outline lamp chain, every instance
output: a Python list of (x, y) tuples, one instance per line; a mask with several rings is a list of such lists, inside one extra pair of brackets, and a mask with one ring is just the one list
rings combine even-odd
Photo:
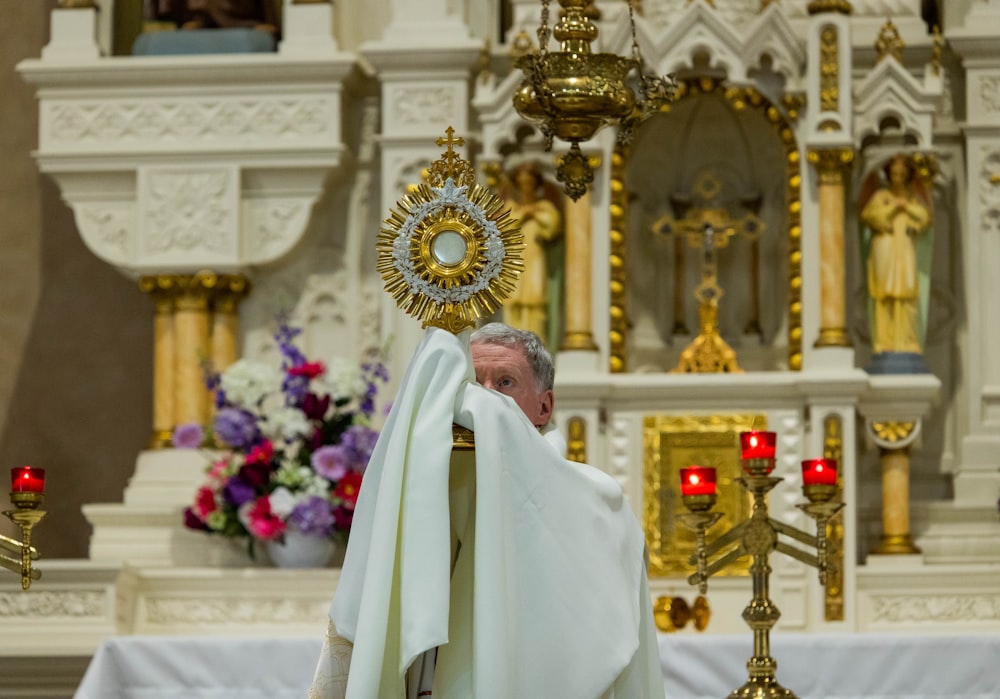
[(551, 33), (550, 29), (548, 25), (550, 0), (542, 0), (541, 21), (537, 33), (539, 44), (539, 52), (543, 57), (547, 52), (547, 47)]

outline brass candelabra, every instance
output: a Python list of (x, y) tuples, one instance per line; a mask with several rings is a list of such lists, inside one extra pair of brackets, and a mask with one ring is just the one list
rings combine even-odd
[[(712, 510), (716, 501), (714, 468), (697, 466), (681, 469), (681, 494), (688, 512), (677, 516), (680, 522), (696, 533), (696, 552), (689, 560), (697, 569), (687, 580), (691, 585), (698, 584), (701, 595), (706, 593), (708, 578), (747, 554), (753, 558), (750, 568), (753, 596), (742, 616), (753, 632), (754, 652), (747, 664), (749, 680), (729, 695), (730, 699), (796, 698), (792, 691), (781, 686), (775, 678), (777, 663), (770, 653), (770, 632), (781, 614), (769, 595), (770, 554), (777, 551), (818, 569), (821, 586), (826, 584), (827, 566), (826, 524), (844, 505), (835, 496), (840, 492), (836, 482), (836, 462), (827, 458), (802, 461), (805, 502), (797, 506), (816, 522), (816, 534), (812, 535), (768, 516), (767, 495), (783, 479), (769, 475), (774, 467), (775, 433), (751, 431), (740, 434), (745, 476), (736, 480), (753, 498), (751, 517), (706, 544), (706, 532), (723, 514)], [(815, 553), (793, 546), (782, 540), (783, 536), (810, 547)]]
[(47, 513), (41, 508), (44, 504), (44, 470), (25, 466), (12, 469), (12, 490), (9, 497), (16, 509), (3, 512), (7, 517), (17, 524), (21, 532), (20, 540), (0, 535), (0, 551), (5, 551), (10, 553), (0, 553), (0, 565), (20, 575), (23, 590), (29, 590), (32, 581), (40, 578), (41, 574), (31, 563), (39, 558), (38, 549), (31, 545), (31, 533), (33, 528)]

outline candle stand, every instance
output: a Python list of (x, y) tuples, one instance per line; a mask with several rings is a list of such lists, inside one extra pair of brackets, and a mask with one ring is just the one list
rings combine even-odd
[(19, 526), (21, 533), (20, 541), (0, 534), (0, 551), (7, 551), (14, 554), (0, 553), (0, 565), (20, 575), (23, 590), (29, 590), (32, 581), (40, 578), (41, 573), (32, 566), (32, 562), (40, 557), (37, 549), (31, 545), (31, 530), (47, 514), (41, 508), (44, 503), (44, 495), (40, 492), (11, 492), (10, 498), (16, 509), (3, 512), (6, 516)]
[[(743, 466), (746, 476), (736, 480), (753, 498), (752, 512), (749, 519), (734, 526), (711, 542), (706, 544), (706, 532), (723, 514), (712, 510), (716, 501), (715, 493), (685, 494), (682, 482), (682, 498), (688, 512), (677, 516), (681, 523), (696, 533), (696, 553), (690, 557), (689, 563), (696, 565), (696, 572), (689, 576), (688, 583), (697, 584), (702, 595), (707, 592), (707, 579), (744, 555), (752, 556), (751, 572), (753, 595), (742, 616), (753, 632), (754, 652), (747, 664), (749, 680), (729, 695), (730, 699), (775, 698), (795, 699), (795, 695), (776, 681), (775, 674), (777, 663), (770, 653), (769, 633), (781, 614), (769, 596), (770, 554), (777, 551), (818, 569), (820, 584), (826, 585), (827, 561), (826, 527), (828, 520), (843, 507), (843, 503), (833, 500), (839, 489), (835, 484), (805, 484), (803, 489), (808, 502), (797, 506), (816, 521), (816, 536), (768, 517), (767, 493), (784, 479), (769, 475), (774, 466), (774, 458), (746, 458), (744, 453)], [(814, 549), (815, 553), (801, 549), (781, 540), (782, 535)], [(732, 550), (717, 556), (731, 544), (737, 544)]]

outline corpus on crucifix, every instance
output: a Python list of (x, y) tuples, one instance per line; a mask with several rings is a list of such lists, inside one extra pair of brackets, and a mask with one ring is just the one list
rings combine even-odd
[[(724, 293), (718, 281), (718, 250), (727, 247), (733, 235), (740, 234), (755, 242), (765, 227), (763, 222), (748, 205), (745, 215), (735, 218), (726, 207), (718, 205), (717, 199), (720, 188), (718, 180), (708, 172), (697, 180), (696, 189), (700, 200), (699, 205), (678, 208), (686, 209), (679, 218), (669, 214), (660, 217), (652, 226), (655, 235), (675, 236), (678, 258), (683, 254), (683, 238), (701, 253), (700, 280), (694, 294), (699, 306), (699, 334), (682, 353), (678, 366), (672, 371), (683, 373), (734, 373), (742, 371), (737, 362), (735, 351), (719, 335), (718, 304)], [(674, 331), (683, 330), (683, 287), (682, 264), (675, 267), (675, 316)], [(757, 327), (756, 273), (757, 261), (757, 246), (753, 245), (750, 263), (754, 279), (751, 285), (751, 300), (752, 316), (748, 325), (748, 331)]]

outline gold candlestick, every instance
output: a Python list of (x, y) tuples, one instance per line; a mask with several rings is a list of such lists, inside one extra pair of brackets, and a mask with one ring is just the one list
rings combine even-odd
[[(753, 509), (749, 519), (736, 525), (710, 543), (706, 543), (705, 532), (722, 514), (710, 511), (715, 503), (715, 496), (686, 496), (682, 498), (690, 513), (678, 515), (678, 520), (697, 534), (697, 551), (689, 559), (689, 563), (696, 565), (696, 572), (687, 577), (690, 584), (697, 584), (702, 594), (707, 592), (707, 579), (744, 555), (752, 555), (751, 574), (754, 595), (742, 615), (754, 635), (754, 654), (747, 663), (749, 680), (729, 695), (729, 699), (796, 699), (795, 694), (780, 685), (775, 678), (776, 661), (770, 654), (769, 638), (771, 630), (780, 616), (780, 612), (769, 596), (770, 554), (776, 550), (818, 569), (821, 585), (826, 583), (826, 522), (845, 505), (832, 499), (839, 489), (831, 485), (808, 485), (803, 488), (809, 503), (798, 506), (816, 521), (817, 534), (813, 536), (794, 527), (769, 517), (766, 496), (783, 478), (768, 476), (774, 466), (774, 458), (755, 458), (744, 459), (745, 477), (736, 480), (753, 497)], [(816, 555), (781, 540), (782, 535), (814, 549)], [(738, 546), (711, 561), (713, 555), (738, 542)]]
[(32, 562), (40, 557), (37, 549), (31, 545), (31, 530), (48, 513), (40, 508), (44, 503), (44, 494), (37, 492), (10, 492), (10, 498), (16, 509), (3, 512), (6, 516), (19, 526), (21, 533), (21, 540), (0, 535), (0, 548), (15, 554), (14, 557), (0, 552), (0, 565), (20, 575), (23, 590), (29, 590), (32, 580), (40, 579), (41, 573), (32, 566)]

